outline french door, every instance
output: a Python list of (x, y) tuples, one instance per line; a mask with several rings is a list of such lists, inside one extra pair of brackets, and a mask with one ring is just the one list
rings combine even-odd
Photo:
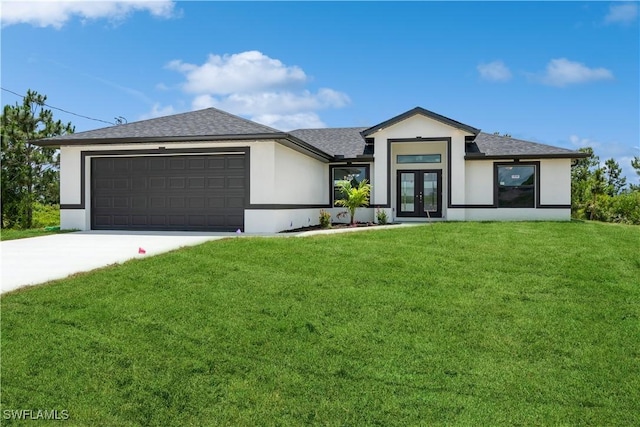
[(397, 217), (442, 217), (442, 170), (401, 170), (397, 172)]

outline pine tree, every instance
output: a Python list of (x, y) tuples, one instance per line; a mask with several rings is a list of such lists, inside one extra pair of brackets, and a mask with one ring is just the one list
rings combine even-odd
[(75, 132), (71, 123), (63, 124), (60, 120), (54, 121), (52, 111), (45, 108), (46, 96), (39, 94), (35, 91), (28, 90), (22, 102), (13, 106), (5, 105), (0, 119), (1, 129), (1, 211), (2, 227), (32, 228), (33, 208), (35, 202), (51, 204), (57, 203), (59, 199), (59, 155), (56, 149), (40, 147), (31, 143), (36, 140)]

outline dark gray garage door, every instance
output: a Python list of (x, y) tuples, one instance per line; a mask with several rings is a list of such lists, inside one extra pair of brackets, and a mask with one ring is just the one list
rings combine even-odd
[(235, 231), (244, 227), (245, 182), (245, 155), (186, 155), (178, 156), (91, 158), (91, 208), (92, 230), (174, 230), (197, 231)]

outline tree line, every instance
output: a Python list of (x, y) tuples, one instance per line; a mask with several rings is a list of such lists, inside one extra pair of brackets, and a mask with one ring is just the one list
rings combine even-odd
[[(640, 185), (633, 184), (627, 185), (626, 179), (622, 174), (622, 170), (619, 164), (612, 158), (601, 164), (599, 158), (591, 147), (586, 147), (578, 150), (589, 155), (578, 160), (572, 168), (572, 187), (571, 191), (572, 209), (572, 218), (635, 224), (640, 224)], [(631, 165), (637, 175), (640, 176), (640, 156), (635, 156), (631, 161)]]

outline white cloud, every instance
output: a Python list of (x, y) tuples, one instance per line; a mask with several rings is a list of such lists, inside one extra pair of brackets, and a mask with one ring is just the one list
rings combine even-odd
[(613, 74), (610, 70), (603, 68), (590, 68), (581, 63), (569, 60), (565, 58), (560, 58), (556, 59), (552, 59), (547, 65), (545, 73), (539, 77), (539, 81), (546, 85), (562, 87), (572, 84), (578, 84), (601, 80), (609, 80), (614, 78)]
[(173, 16), (175, 3), (167, 0), (137, 0), (115, 1), (95, 1), (69, 0), (65, 1), (49, 0), (41, 0), (39, 1), (2, 1), (0, 18), (3, 26), (24, 23), (39, 27), (46, 27), (51, 26), (58, 29), (65, 25), (72, 17), (78, 17), (84, 20), (106, 19), (117, 22), (124, 19), (134, 12), (145, 11), (156, 17), (167, 18)]
[(344, 94), (330, 89), (321, 89), (316, 93), (312, 93), (306, 90), (296, 93), (286, 91), (275, 92), (236, 93), (220, 98), (216, 98), (210, 95), (202, 95), (194, 99), (194, 107), (205, 105), (213, 106), (235, 114), (255, 115), (272, 114), (288, 114), (303, 111), (312, 111), (320, 109), (344, 107), (349, 102), (349, 98)]
[(621, 3), (617, 3), (610, 5), (609, 10), (603, 21), (607, 24), (631, 24), (637, 19), (638, 15), (638, 6), (637, 2), (623, 2)]
[(321, 88), (315, 92), (303, 88), (309, 79), (304, 71), (299, 67), (286, 65), (257, 51), (248, 51), (230, 55), (210, 55), (203, 65), (188, 64), (176, 59), (167, 64), (167, 68), (180, 72), (185, 76), (185, 82), (180, 86), (184, 92), (195, 96), (191, 102), (193, 110), (215, 107), (282, 130), (307, 127), (320, 127), (325, 126), (317, 114), (318, 110), (344, 107), (350, 103), (349, 97), (344, 93), (328, 88)]
[(288, 131), (301, 128), (322, 128), (326, 126), (325, 124), (315, 112), (308, 112), (306, 113), (299, 113), (286, 115), (272, 114), (264, 114), (252, 117), (251, 119), (259, 123), (285, 131)]
[(159, 117), (171, 115), (176, 113), (174, 107), (170, 105), (163, 107), (158, 103), (155, 103), (150, 111), (141, 115), (137, 120), (144, 120)]
[(263, 90), (293, 87), (306, 83), (307, 77), (303, 70), (296, 66), (286, 66), (280, 61), (269, 57), (257, 51), (248, 51), (231, 55), (210, 55), (205, 63), (200, 66), (183, 62), (179, 60), (175, 60), (167, 64), (167, 68), (183, 73), (187, 79), (183, 86), (184, 90), (189, 93), (210, 93), (215, 94), (248, 93)]
[(576, 135), (570, 135), (569, 139), (572, 145), (576, 148), (591, 147), (595, 149), (601, 146), (601, 144), (595, 141), (591, 140), (587, 138), (582, 138)]
[(477, 69), (480, 74), (481, 78), (490, 81), (498, 82), (510, 80), (512, 76), (511, 72), (507, 66), (501, 61), (494, 61), (489, 63), (482, 63), (477, 66)]

